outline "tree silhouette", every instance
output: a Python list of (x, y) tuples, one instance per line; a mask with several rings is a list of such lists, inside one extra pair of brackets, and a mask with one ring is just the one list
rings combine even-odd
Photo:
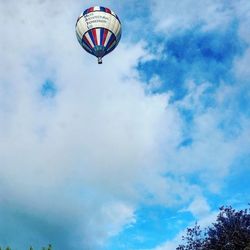
[(183, 236), (183, 240), (186, 243), (178, 246), (176, 250), (250, 250), (250, 209), (241, 210), (237, 211), (230, 206), (228, 207), (221, 207), (215, 223), (214, 223), (209, 227), (204, 230), (201, 230), (197, 222), (193, 228), (188, 228), (185, 236)]

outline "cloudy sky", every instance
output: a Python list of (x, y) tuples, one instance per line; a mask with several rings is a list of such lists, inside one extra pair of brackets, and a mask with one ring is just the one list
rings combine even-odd
[[(1, 246), (11, 245), (15, 249), (27, 249), (30, 244), (37, 248), (52, 243), (55, 250), (173, 250), (178, 244), (185, 229), (196, 221), (205, 226), (213, 221), (221, 205), (231, 205), (237, 208), (246, 207), (250, 199), (250, 46), (250, 0), (179, 0), (125, 0), (95, 1), (73, 0), (0, 0), (0, 60), (0, 242)], [(84, 9), (96, 5), (108, 6), (119, 15), (123, 26), (123, 34), (120, 44), (113, 53), (104, 58), (104, 65), (98, 65), (95, 58), (84, 52), (78, 43), (75, 34), (75, 23), (78, 16)]]

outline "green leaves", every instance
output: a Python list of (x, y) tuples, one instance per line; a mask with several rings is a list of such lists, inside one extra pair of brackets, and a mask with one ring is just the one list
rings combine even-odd
[(250, 250), (250, 208), (242, 210), (238, 210), (234, 209), (230, 206), (228, 207), (224, 206), (220, 208), (220, 211), (215, 222), (210, 226), (204, 230), (201, 230), (197, 222), (193, 228), (188, 228), (186, 234), (183, 238), (186, 244), (179, 245), (176, 250), (210, 250), (212, 249), (217, 250), (221, 249), (226, 250)]

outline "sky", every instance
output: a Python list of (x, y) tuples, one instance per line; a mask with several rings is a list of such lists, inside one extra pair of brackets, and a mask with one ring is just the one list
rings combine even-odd
[[(247, 207), (250, 199), (250, 48), (250, 2), (246, 0), (206, 0), (202, 1), (186, 0), (89, 1), (77, 0), (0, 0), (0, 56), (1, 60), (0, 75), (0, 246), (11, 245), (13, 249), (27, 249), (31, 244), (37, 249), (51, 243), (55, 250), (174, 250), (180, 242), (186, 228), (197, 222), (205, 228), (214, 221), (221, 205), (231, 205), (238, 209)], [(75, 25), (78, 15), (87, 8), (96, 5), (106, 6), (116, 12), (122, 23), (122, 38), (117, 48), (103, 59), (103, 65), (98, 65), (95, 58), (83, 51), (76, 38)]]

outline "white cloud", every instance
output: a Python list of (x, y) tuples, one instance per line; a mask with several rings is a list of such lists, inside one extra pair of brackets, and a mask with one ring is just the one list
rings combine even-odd
[[(0, 169), (2, 192), (2, 199), (9, 202), (9, 207), (25, 213), (31, 218), (35, 217), (45, 221), (50, 221), (50, 226), (65, 228), (76, 228), (65, 238), (55, 231), (51, 237), (45, 235), (49, 227), (39, 231), (36, 224), (27, 226), (28, 219), (14, 222), (13, 227), (32, 227), (35, 239), (39, 234), (47, 240), (67, 241), (71, 248), (77, 235), (82, 243), (82, 247), (94, 249), (102, 246), (106, 239), (120, 231), (124, 225), (134, 223), (134, 210), (141, 199), (139, 186), (157, 196), (161, 190), (156, 188), (161, 170), (162, 146), (167, 138), (175, 142), (178, 135), (175, 111), (167, 107), (168, 94), (151, 96), (145, 94), (144, 90), (137, 78), (137, 74), (134, 68), (139, 58), (146, 55), (142, 44), (121, 44), (113, 54), (105, 58), (103, 66), (97, 65), (95, 59), (85, 53), (77, 43), (74, 32), (75, 19), (79, 13), (81, 2), (36, 1), (10, 1), (6, 3), (1, 2), (1, 17), (6, 25), (0, 27), (0, 32), (6, 34), (1, 41), (1, 58), (4, 62), (4, 67), (0, 69), (0, 94), (1, 98), (0, 115), (0, 152), (1, 164)], [(54, 99), (41, 97), (40, 91), (42, 84), (49, 79), (53, 81), (58, 91)], [(10, 233), (5, 235), (7, 241), (17, 242)], [(150, 179), (150, 184), (146, 183), (150, 175), (156, 177)], [(161, 197), (165, 202), (169, 197)], [(168, 184), (164, 190), (170, 188)]]
[(201, 196), (197, 196), (192, 202), (187, 209), (187, 211), (189, 211), (197, 218), (203, 218), (210, 212), (210, 208), (205, 198)]
[[(235, 3), (234, 2), (234, 6), (235, 12), (239, 20), (239, 29), (238, 33), (241, 39), (246, 43), (245, 45), (249, 46), (250, 42), (250, 32), (248, 26), (249, 28), (250, 22), (250, 14), (249, 16), (250, 10), (250, 5), (249, 1), (242, 0)], [(238, 78), (238, 79), (243, 80), (248, 79), (250, 74), (250, 71), (248, 66), (250, 58), (250, 48), (246, 49), (246, 50), (243, 55), (235, 60), (235, 64), (234, 67), (235, 73)]]
[(249, 12), (250, 14), (250, 5), (249, 1), (243, 0), (239, 0), (241, 1), (233, 2), (232, 1), (233, 6), (234, 14), (238, 19), (239, 27), (239, 34), (242, 39), (248, 43), (250, 42), (250, 33), (248, 27), (249, 27), (250, 19)]
[(208, 0), (202, 1), (185, 0), (176, 2), (177, 1), (155, 1), (151, 1), (153, 10), (152, 14), (154, 19), (156, 23), (156, 29), (160, 31), (167, 32), (174, 32), (185, 29), (197, 26), (198, 25), (203, 25), (203, 28), (206, 30), (212, 29), (216, 27), (224, 28), (232, 19), (233, 10), (230, 8), (232, 4), (230, 1)]
[(238, 78), (239, 79), (244, 81), (246, 78), (247, 80), (250, 75), (250, 71), (248, 65), (249, 65), (250, 55), (250, 49), (247, 49), (243, 56), (238, 58), (235, 60), (234, 69), (236, 74)]
[[(184, 109), (192, 113), (193, 121), (183, 122), (183, 139), (187, 137), (190, 141), (190, 145), (186, 146), (181, 146), (177, 149), (169, 150), (167, 154), (168, 160), (168, 169), (173, 172), (177, 171), (179, 174), (190, 175), (195, 173), (211, 192), (219, 192), (225, 177), (228, 176), (230, 169), (237, 158), (246, 153), (249, 148), (247, 144), (249, 140), (245, 135), (249, 132), (249, 120), (239, 114), (235, 120), (235, 112), (239, 111), (234, 109), (238, 91), (241, 87), (237, 85), (233, 86), (228, 86), (223, 84), (218, 88), (214, 94), (209, 94), (210, 84), (206, 83), (199, 86), (189, 83), (188, 86), (188, 95), (182, 100), (175, 104), (180, 110)], [(214, 104), (207, 107), (206, 105), (208, 97)]]

